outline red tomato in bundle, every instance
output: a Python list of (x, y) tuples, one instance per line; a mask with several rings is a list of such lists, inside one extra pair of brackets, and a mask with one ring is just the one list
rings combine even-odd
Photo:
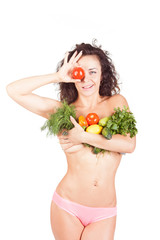
[(99, 120), (99, 116), (95, 113), (89, 113), (86, 117), (86, 119), (89, 125), (98, 124)]
[(85, 75), (85, 72), (84, 71), (81, 67), (77, 67), (73, 69), (72, 74), (72, 78), (77, 79), (83, 79)]

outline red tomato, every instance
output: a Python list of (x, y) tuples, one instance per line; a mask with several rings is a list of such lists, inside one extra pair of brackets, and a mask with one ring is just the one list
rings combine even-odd
[(77, 79), (83, 79), (85, 75), (85, 72), (84, 71), (81, 67), (77, 67), (73, 69), (72, 74), (72, 78)]
[(86, 117), (86, 119), (89, 125), (97, 124), (99, 121), (99, 116), (95, 113), (89, 113)]

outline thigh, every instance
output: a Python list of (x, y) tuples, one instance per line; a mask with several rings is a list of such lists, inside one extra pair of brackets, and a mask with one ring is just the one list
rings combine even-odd
[(76, 216), (74, 216), (62, 209), (58, 206), (52, 200), (51, 204), (50, 213), (50, 218), (52, 231), (55, 238), (55, 240), (79, 240), (83, 231), (84, 227)]
[(114, 235), (116, 224), (116, 216), (113, 217), (105, 219), (95, 222), (92, 223), (86, 226), (81, 237), (81, 240), (95, 240), (99, 239), (104, 240), (114, 240)]

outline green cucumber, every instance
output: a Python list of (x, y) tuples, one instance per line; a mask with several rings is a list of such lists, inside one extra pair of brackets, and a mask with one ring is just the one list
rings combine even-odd
[(102, 135), (107, 139), (110, 140), (112, 137), (111, 131), (106, 127), (104, 127), (102, 131)]

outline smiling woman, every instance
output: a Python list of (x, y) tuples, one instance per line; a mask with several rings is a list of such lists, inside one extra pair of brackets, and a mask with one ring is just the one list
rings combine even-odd
[[(117, 202), (115, 186), (115, 176), (122, 157), (122, 153), (130, 153), (134, 151), (136, 142), (135, 135), (132, 139), (129, 135), (125, 136), (116, 133), (110, 140), (98, 134), (94, 134), (86, 131), (75, 121), (81, 116), (86, 116), (93, 120), (89, 113), (96, 113), (100, 120), (113, 114), (115, 108), (124, 106), (128, 107), (127, 101), (123, 96), (119, 94), (120, 89), (118, 85), (118, 75), (107, 51), (104, 51), (93, 42), (93, 45), (82, 43), (76, 45), (74, 50), (66, 53), (64, 59), (58, 64), (56, 73), (26, 78), (15, 81), (7, 86), (7, 92), (12, 99), (28, 110), (50, 120), (52, 114), (57, 113), (59, 117), (63, 111), (63, 116), (56, 122), (54, 117), (53, 122), (57, 124), (55, 131), (62, 125), (62, 133), (58, 134), (59, 142), (66, 156), (68, 167), (67, 172), (58, 185), (55, 190), (51, 201), (50, 216), (52, 230), (56, 240), (62, 239), (69, 240), (86, 240), (90, 239), (95, 240), (100, 239), (113, 240), (116, 224)], [(48, 98), (42, 97), (32, 93), (32, 91), (49, 83), (57, 84), (60, 88), (60, 101)], [(63, 100), (66, 100), (68, 105), (74, 105), (76, 111), (75, 116), (68, 111), (68, 106), (66, 106), (68, 112), (67, 116), (73, 115), (73, 118), (68, 119), (67, 126), (74, 125), (65, 133), (64, 125), (66, 113), (65, 109), (61, 109)], [(84, 70), (85, 76), (79, 80), (72, 77), (72, 72), (75, 67), (80, 67)], [(83, 143), (89, 144), (95, 147), (107, 150), (104, 154), (98, 157), (87, 147)], [(96, 115), (93, 115), (94, 120)]]

